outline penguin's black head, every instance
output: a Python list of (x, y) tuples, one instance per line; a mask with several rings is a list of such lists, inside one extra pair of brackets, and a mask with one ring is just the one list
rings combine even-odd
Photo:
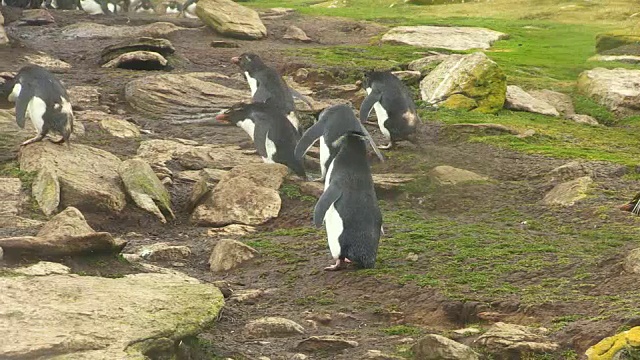
[(259, 56), (253, 53), (244, 53), (237, 57), (233, 57), (231, 60), (234, 64), (238, 65), (243, 70), (251, 72), (252, 70), (256, 70), (264, 66), (264, 64)]
[(246, 119), (251, 111), (252, 107), (256, 104), (249, 104), (241, 102), (233, 105), (222, 113), (217, 115), (216, 119), (218, 123), (228, 125), (237, 125), (237, 123)]

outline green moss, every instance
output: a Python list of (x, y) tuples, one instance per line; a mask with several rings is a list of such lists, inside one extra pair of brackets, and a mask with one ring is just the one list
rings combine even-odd
[(470, 110), (474, 109), (478, 107), (478, 103), (473, 99), (467, 97), (461, 94), (455, 94), (446, 99), (441, 105), (445, 107), (450, 109), (463, 110)]
[(596, 35), (596, 53), (602, 53), (622, 46), (629, 45), (640, 45), (640, 34), (629, 31), (618, 30)]
[(389, 335), (417, 336), (423, 333), (421, 329), (413, 326), (403, 325), (395, 325), (397, 326), (392, 326), (381, 330), (384, 334)]

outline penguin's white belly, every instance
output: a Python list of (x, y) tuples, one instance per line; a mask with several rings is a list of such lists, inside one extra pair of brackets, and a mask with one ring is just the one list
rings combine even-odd
[(265, 139), (265, 147), (267, 156), (262, 160), (266, 163), (274, 163), (273, 157), (277, 151), (275, 143), (269, 138), (269, 133), (267, 132)]
[(13, 88), (7, 99), (11, 102), (15, 102), (19, 95), (20, 95), (21, 89), (22, 87), (20, 83), (16, 83)]
[(324, 190), (326, 191), (330, 184), (331, 175), (333, 168), (333, 162), (331, 162), (327, 171), (325, 178), (324, 186)]
[(92, 0), (81, 0), (81, 5), (84, 11), (90, 15), (104, 14), (103, 10), (97, 2)]
[(178, 14), (180, 13), (178, 9), (176, 8), (167, 8), (166, 10), (166, 14)]
[(136, 13), (145, 13), (152, 14), (156, 12), (151, 8), (147, 9), (139, 8), (137, 11), (136, 9)]
[(2, 0), (2, 4), (1, 2), (2, 6), (7, 6), (6, 2), (3, 0)]
[(296, 115), (294, 111), (292, 111), (286, 116), (287, 118), (294, 127), (297, 131), (299, 127), (299, 122)]
[(196, 8), (196, 3), (194, 3), (190, 5), (185, 9), (185, 16), (188, 18), (197, 18), (197, 16), (195, 12)]
[(257, 90), (257, 80), (251, 77), (248, 72), (245, 72), (245, 76), (250, 87), (252, 97), (254, 96)]
[(255, 141), (254, 136), (255, 126), (254, 122), (249, 119), (245, 119), (245, 120), (240, 121), (236, 124), (240, 127), (251, 137), (252, 141)]
[(384, 125), (385, 122), (389, 117), (387, 112), (382, 105), (378, 102), (377, 101), (374, 105), (374, 110), (375, 110), (378, 123), (380, 129), (384, 136), (388, 139), (390, 138), (390, 133), (386, 127)]
[(45, 114), (47, 107), (46, 103), (40, 98), (34, 96), (29, 102), (27, 106), (28, 113), (32, 123), (37, 132), (41, 133), (44, 125), (44, 121), (43, 116)]
[(324, 140), (324, 139), (323, 135), (322, 137), (321, 135), (319, 145), (320, 143), (320, 158), (321, 172), (322, 176), (325, 176), (327, 172), (327, 168), (328, 164), (326, 163), (329, 158), (330, 154), (330, 151)]
[(337, 260), (341, 252), (341, 247), (339, 241), (340, 236), (342, 233), (344, 228), (342, 219), (341, 218), (333, 203), (328, 209), (325, 215), (324, 221), (327, 234), (328, 242), (332, 257)]
[(118, 5), (113, 4), (108, 2), (107, 7), (112, 13), (119, 12), (121, 12), (121, 7)]
[(129, 12), (137, 12), (137, 10), (136, 9), (141, 2), (141, 0), (131, 0), (128, 8), (129, 10)]

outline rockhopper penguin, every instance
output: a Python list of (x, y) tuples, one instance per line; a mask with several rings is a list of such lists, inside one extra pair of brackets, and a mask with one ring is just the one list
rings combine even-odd
[(366, 122), (372, 110), (375, 110), (378, 125), (382, 133), (389, 141), (388, 145), (379, 147), (382, 149), (391, 149), (397, 141), (404, 140), (412, 140), (411, 138), (415, 132), (420, 120), (416, 111), (416, 107), (412, 97), (407, 87), (395, 76), (389, 72), (370, 71), (365, 74), (364, 79), (361, 84), (368, 94), (361, 106), (360, 111), (360, 119), (362, 123)]
[(318, 228), (324, 221), (331, 255), (337, 262), (330, 266), (324, 270), (338, 270), (347, 262), (353, 262), (361, 268), (374, 268), (376, 260), (378, 245), (382, 229), (382, 215), (378, 205), (370, 168), (367, 161), (366, 140), (364, 133), (350, 130), (331, 145), (339, 149), (326, 174), (324, 191), (314, 208), (313, 222)]
[(66, 142), (68, 145), (73, 129), (74, 116), (67, 92), (63, 85), (48, 70), (36, 65), (28, 65), (20, 69), (16, 77), (5, 84), (13, 88), (7, 99), (16, 103), (16, 122), (23, 129), (25, 125), (25, 119), (28, 114), (35, 128), (38, 132), (37, 136), (22, 143), (23, 146), (34, 142), (40, 141), (51, 131), (56, 132), (62, 135), (62, 139), (54, 142), (59, 143)]
[(286, 117), (286, 116), (268, 104), (262, 103), (257, 103), (245, 104), (241, 103), (233, 106), (223, 113), (216, 116), (217, 121), (223, 123), (231, 123), (243, 129), (252, 139), (258, 154), (260, 155), (265, 163), (279, 163), (287, 166), (299, 176), (306, 180), (306, 175), (302, 160), (295, 157), (294, 152), (299, 136), (296, 130)]

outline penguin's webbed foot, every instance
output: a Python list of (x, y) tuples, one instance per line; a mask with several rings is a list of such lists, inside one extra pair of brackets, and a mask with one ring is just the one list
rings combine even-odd
[(249, 150), (244, 150), (241, 152), (245, 155), (255, 155), (257, 154), (257, 150), (255, 149), (247, 149)]
[[(337, 271), (342, 269), (343, 267), (344, 269), (344, 263), (342, 260), (338, 259), (337, 260), (335, 264), (324, 268), (325, 271)], [(346, 258), (345, 261), (346, 263)]]
[(371, 120), (367, 120), (366, 119), (365, 124), (372, 125), (378, 125), (378, 122), (376, 121)]
[(44, 137), (44, 135), (39, 135), (33, 138), (23, 142), (20, 146), (25, 146), (30, 144), (33, 143), (41, 141)]
[(379, 149), (384, 150), (388, 150), (392, 148), (393, 148), (394, 144), (393, 141), (390, 141), (389, 144), (380, 146), (378, 146)]

